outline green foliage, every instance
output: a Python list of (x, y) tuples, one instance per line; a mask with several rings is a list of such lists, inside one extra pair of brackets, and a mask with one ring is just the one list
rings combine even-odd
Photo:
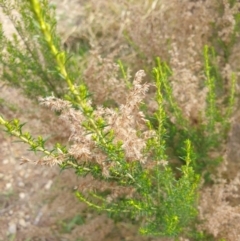
[(159, 70), (159, 76), (156, 77), (162, 80), (162, 84), (161, 89), (164, 94), (166, 110), (169, 116), (173, 115), (175, 118), (175, 123), (171, 122), (170, 118), (166, 118), (165, 124), (167, 131), (166, 148), (170, 151), (169, 156), (179, 157), (181, 162), (186, 163), (186, 161), (183, 157), (182, 143), (188, 138), (192, 143), (195, 154), (192, 158), (195, 171), (199, 173), (206, 172), (212, 172), (214, 167), (221, 161), (221, 156), (213, 158), (209, 153), (214, 150), (217, 151), (225, 141), (227, 132), (229, 127), (229, 118), (232, 113), (235, 100), (235, 93), (236, 79), (233, 73), (231, 80), (231, 85), (229, 90), (224, 90), (222, 81), (217, 68), (212, 61), (215, 56), (213, 48), (205, 46), (204, 50), (205, 72), (206, 79), (205, 84), (208, 89), (208, 94), (206, 99), (207, 105), (204, 119), (199, 115), (199, 122), (194, 125), (186, 118), (183, 115), (179, 106), (173, 97), (172, 90), (169, 79), (171, 75), (171, 70), (169, 66), (158, 58), (157, 61), (157, 67)]
[(130, 89), (131, 88), (131, 84), (128, 79), (126, 71), (126, 69), (125, 69), (123, 64), (121, 60), (119, 60), (117, 61), (120, 68), (121, 73), (123, 78), (125, 81), (126, 86)]
[[(116, 141), (115, 134), (112, 129), (105, 130), (108, 124), (105, 118), (94, 115), (94, 107), (89, 103), (90, 95), (85, 83), (76, 83), (76, 72), (69, 66), (75, 66), (74, 62), (61, 47), (60, 40), (56, 35), (55, 28), (54, 10), (46, 0), (32, 0), (21, 2), (15, 1), (14, 6), (5, 0), (0, 0), (0, 5), (15, 27), (17, 32), (10, 41), (0, 28), (1, 62), (3, 66), (3, 79), (20, 88), (30, 97), (53, 95), (69, 101), (73, 108), (80, 111), (85, 119), (80, 125), (90, 134), (97, 147), (106, 157), (105, 163), (114, 163), (109, 169), (109, 177), (104, 176), (102, 168), (98, 163), (90, 162), (79, 163), (69, 151), (67, 146), (57, 143), (50, 149), (46, 147), (46, 140), (41, 136), (35, 138), (28, 132), (23, 131), (23, 125), (16, 119), (9, 121), (0, 115), (0, 125), (4, 126), (6, 132), (28, 145), (30, 151), (42, 153), (43, 157), (50, 159), (62, 169), (72, 168), (78, 176), (92, 175), (95, 179), (108, 183), (112, 182), (122, 188), (132, 188), (135, 192), (132, 197), (122, 196), (111, 202), (107, 199), (108, 190), (104, 192), (90, 191), (86, 194), (78, 190), (74, 193), (78, 199), (94, 209), (108, 212), (111, 217), (126, 217), (140, 221), (140, 233), (144, 235), (165, 236), (178, 238), (181, 233), (188, 235), (194, 225), (197, 215), (197, 207), (199, 184), (203, 172), (211, 173), (214, 166), (219, 163), (220, 157), (214, 158), (210, 155), (212, 151), (218, 151), (225, 138), (229, 123), (229, 118), (233, 110), (235, 99), (236, 76), (232, 74), (232, 83), (229, 89), (224, 88), (223, 81), (216, 64), (214, 49), (207, 46), (204, 49), (204, 62), (205, 84), (208, 89), (206, 114), (195, 126), (185, 117), (173, 96), (170, 78), (172, 71), (168, 65), (157, 58), (153, 74), (156, 86), (156, 95), (157, 109), (146, 124), (146, 128), (153, 133), (147, 140), (144, 152), (153, 168), (147, 168), (140, 160), (128, 161), (125, 154), (122, 141)], [(71, 231), (75, 225), (82, 222), (81, 216), (76, 216), (72, 220), (64, 222), (63, 228), (67, 232)], [(128, 81), (124, 65), (119, 61), (120, 70), (128, 88), (132, 88), (132, 84)], [(17, 10), (20, 14), (20, 19), (14, 18), (13, 9)], [(177, 158), (180, 164), (176, 167), (172, 160)], [(174, 121), (169, 117), (174, 117)]]
[[(18, 87), (28, 96), (35, 99), (39, 96), (47, 96), (53, 93), (58, 97), (62, 97), (66, 92), (67, 87), (65, 82), (62, 78), (62, 73), (55, 63), (58, 59), (63, 58), (64, 65), (67, 70), (71, 72), (71, 77), (76, 79), (79, 74), (75, 71), (70, 71), (70, 67), (75, 63), (69, 59), (69, 56), (63, 57), (60, 51), (54, 55), (49, 53), (52, 49), (46, 39), (52, 42), (56, 49), (61, 49), (61, 43), (56, 31), (56, 21), (54, 17), (55, 11), (54, 7), (48, 4), (48, 1), (40, 1), (41, 10), (40, 10), (42, 18), (47, 24), (43, 26), (38, 21), (32, 10), (30, 1), (13, 1), (11, 4), (9, 1), (1, 0), (0, 5), (4, 13), (9, 18), (15, 29), (15, 32), (11, 38), (5, 35), (1, 23), (0, 26), (0, 62), (3, 67), (2, 75), (2, 79), (16, 87)], [(48, 35), (44, 35), (42, 31), (42, 27), (46, 28)], [(18, 12), (20, 16), (16, 17), (14, 11)]]
[[(114, 216), (126, 215), (131, 218), (139, 218), (144, 221), (139, 233), (146, 235), (165, 236), (170, 236), (175, 237), (180, 234), (183, 230), (197, 215), (196, 204), (197, 197), (196, 193), (199, 180), (199, 176), (195, 174), (192, 167), (190, 166), (191, 162), (190, 156), (192, 151), (190, 141), (186, 140), (186, 156), (187, 164), (182, 166), (181, 171), (182, 177), (177, 180), (171, 168), (160, 163), (151, 172), (142, 170), (128, 175), (133, 175), (127, 185), (136, 186), (138, 194), (135, 198), (123, 198), (115, 202), (110, 203), (100, 195), (95, 193), (90, 193), (88, 198), (84, 197), (84, 194), (78, 191), (76, 193), (78, 199), (88, 204), (89, 206), (101, 211), (105, 210)], [(127, 168), (124, 172), (129, 172), (129, 168)]]
[(69, 233), (74, 229), (76, 225), (81, 225), (85, 223), (84, 219), (81, 215), (77, 215), (73, 217), (74, 218), (63, 220), (65, 221), (60, 222), (61, 228), (63, 233)]

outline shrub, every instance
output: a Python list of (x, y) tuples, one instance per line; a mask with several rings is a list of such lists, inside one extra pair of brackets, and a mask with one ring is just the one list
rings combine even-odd
[[(36, 99), (43, 105), (52, 110), (70, 127), (69, 143), (55, 143), (54, 147), (50, 149), (45, 145), (47, 140), (40, 136), (34, 138), (31, 133), (23, 131), (23, 125), (18, 119), (8, 120), (2, 115), (0, 121), (6, 132), (28, 145), (32, 151), (41, 153), (41, 158), (38, 163), (50, 166), (57, 165), (63, 170), (67, 168), (72, 168), (77, 176), (88, 176), (92, 177), (92, 182), (81, 187), (75, 193), (77, 198), (91, 207), (101, 211), (106, 211), (111, 217), (118, 218), (126, 217), (130, 219), (138, 220), (140, 233), (147, 235), (177, 237), (181, 235), (189, 236), (195, 227), (197, 215), (198, 196), (201, 178), (211, 182), (210, 177), (221, 160), (221, 155), (215, 155), (222, 147), (229, 129), (229, 120), (234, 108), (235, 98), (236, 75), (232, 74), (230, 83), (226, 88), (223, 84), (221, 74), (218, 70), (218, 65), (214, 48), (205, 44), (203, 52), (203, 69), (205, 81), (205, 86), (199, 86), (205, 94), (206, 100), (205, 108), (196, 112), (195, 118), (188, 118), (176, 99), (174, 94), (171, 80), (174, 73), (166, 62), (156, 58), (151, 77), (155, 84), (142, 81), (146, 73), (141, 69), (136, 74), (132, 82), (121, 61), (114, 65), (115, 79), (120, 78), (122, 83), (126, 82), (125, 91), (126, 102), (120, 104), (116, 102), (116, 106), (103, 107), (92, 101), (92, 97), (85, 82), (78, 78), (83, 75), (78, 71), (75, 57), (70, 57), (69, 53), (64, 50), (55, 28), (54, 9), (44, 0), (31, 0), (22, 2), (15, 1), (11, 3), (6, 1), (0, 1), (0, 6), (13, 23), (17, 32), (11, 40), (7, 38), (1, 28), (0, 37), (2, 72), (2, 79), (19, 88), (30, 97)], [(154, 95), (155, 109), (148, 106), (149, 100), (148, 92)], [(17, 11), (20, 16), (15, 16), (13, 10)], [(121, 90), (115, 90), (117, 95)], [(105, 101), (111, 101), (108, 97)]]

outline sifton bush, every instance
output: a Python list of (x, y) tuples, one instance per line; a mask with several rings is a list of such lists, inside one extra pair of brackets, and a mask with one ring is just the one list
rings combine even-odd
[[(16, 33), (11, 40), (6, 37), (1, 26), (0, 33), (0, 60), (2, 64), (2, 75), (1, 80), (20, 88), (27, 95), (53, 111), (68, 125), (71, 132), (68, 143), (56, 143), (52, 149), (48, 149), (45, 144), (46, 140), (41, 136), (35, 138), (29, 133), (22, 130), (23, 125), (18, 119), (8, 120), (1, 114), (0, 121), (6, 132), (28, 145), (32, 151), (41, 153), (41, 158), (38, 163), (50, 166), (57, 165), (63, 170), (67, 168), (72, 168), (77, 176), (91, 176), (93, 181), (78, 189), (75, 193), (79, 200), (100, 211), (107, 211), (111, 217), (118, 218), (124, 217), (137, 220), (140, 226), (139, 230), (143, 235), (166, 236), (178, 238), (181, 234), (186, 237), (205, 238), (195, 231), (198, 212), (197, 207), (201, 180), (211, 181), (211, 174), (215, 172), (217, 164), (221, 163), (221, 156), (212, 154), (219, 152), (226, 139), (229, 128), (229, 121), (235, 104), (236, 74), (232, 74), (230, 82), (226, 88), (222, 80), (221, 73), (218, 69), (214, 47), (204, 46), (203, 53), (203, 69), (205, 85), (198, 87), (205, 90), (205, 108), (199, 112), (195, 119), (189, 119), (176, 100), (171, 81), (174, 73), (167, 63), (157, 58), (150, 77), (155, 83), (142, 83), (146, 72), (139, 70), (132, 81), (124, 67), (128, 63), (122, 63), (119, 59), (118, 64), (110, 65), (100, 58), (96, 66), (106, 66), (114, 72), (114, 82), (119, 77), (124, 84), (122, 89), (111, 87), (110, 99), (106, 99), (104, 106), (92, 101), (92, 97), (88, 89), (88, 82), (81, 79), (82, 74), (77, 69), (77, 58), (64, 50), (55, 28), (54, 8), (45, 0), (13, 1), (6, 1), (0, 0), (0, 5), (4, 13), (10, 18), (16, 29)], [(111, 108), (111, 95), (123, 95), (124, 88), (125, 103), (120, 105), (116, 104)], [(151, 108), (147, 93), (150, 89), (154, 96), (155, 109)]]

